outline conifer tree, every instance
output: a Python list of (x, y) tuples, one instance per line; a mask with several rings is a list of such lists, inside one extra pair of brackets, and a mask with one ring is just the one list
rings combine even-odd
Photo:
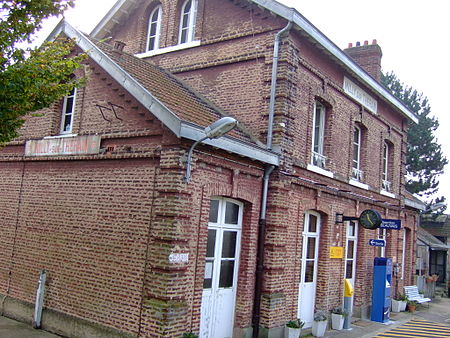
[[(437, 141), (434, 133), (439, 126), (439, 123), (436, 117), (430, 115), (431, 108), (427, 98), (421, 93), (409, 86), (407, 86), (399, 80), (393, 72), (386, 74), (382, 74), (382, 83), (413, 112), (418, 116), (419, 124), (410, 123), (408, 130), (408, 139), (406, 165), (407, 174), (406, 183), (406, 189), (411, 193), (416, 194), (425, 198), (430, 197), (437, 192), (439, 183), (438, 178), (443, 172), (445, 166), (448, 162), (443, 153), (440, 145)], [(443, 201), (445, 199), (441, 197), (430, 203)]]

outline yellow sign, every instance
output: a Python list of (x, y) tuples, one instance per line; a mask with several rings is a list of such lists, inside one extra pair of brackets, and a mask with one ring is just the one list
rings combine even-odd
[(330, 258), (343, 258), (344, 256), (344, 248), (342, 247), (330, 247)]
[(354, 290), (349, 279), (345, 279), (344, 293), (344, 297), (352, 297), (354, 293)]

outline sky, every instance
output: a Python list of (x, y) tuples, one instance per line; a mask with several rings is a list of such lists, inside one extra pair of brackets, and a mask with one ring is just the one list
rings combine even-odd
[[(432, 114), (438, 118), (440, 125), (436, 135), (446, 157), (450, 160), (450, 135), (445, 134), (450, 131), (450, 116), (447, 112), (448, 80), (450, 76), (450, 45), (448, 37), (450, 26), (448, 18), (448, 0), (384, 0), (372, 1), (350, 0), (281, 0), (285, 5), (295, 8), (341, 49), (346, 49), (349, 43), (377, 40), (383, 51), (382, 68), (384, 72), (393, 71), (401, 81), (422, 93), (429, 99)], [(64, 14), (68, 22), (82, 31), (89, 33), (114, 4), (117, 0), (75, 0), (75, 7)], [(445, 196), (450, 203), (450, 164), (440, 178), (440, 189), (437, 196)], [(37, 40), (38, 44), (50, 33), (59, 20), (53, 19), (47, 21)]]

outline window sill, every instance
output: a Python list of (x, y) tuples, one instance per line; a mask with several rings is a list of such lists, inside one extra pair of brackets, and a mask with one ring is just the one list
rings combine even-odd
[(308, 164), (307, 169), (307, 170), (326, 176), (332, 178), (334, 178), (334, 174), (331, 172), (314, 165)]
[(392, 193), (384, 190), (380, 190), (380, 194), (384, 196), (386, 196), (392, 198), (396, 198), (395, 194)]
[(59, 134), (61, 135), (49, 136), (44, 137), (44, 139), (51, 139), (64, 138), (75, 137), (78, 135), (76, 134)]
[(350, 179), (349, 182), (349, 184), (365, 190), (369, 190), (369, 185), (362, 183), (353, 179)]
[(163, 48), (136, 54), (134, 55), (139, 58), (144, 58), (153, 56), (167, 53), (191, 48), (200, 46), (201, 42), (200, 40), (196, 40), (186, 43), (180, 44), (173, 46)]

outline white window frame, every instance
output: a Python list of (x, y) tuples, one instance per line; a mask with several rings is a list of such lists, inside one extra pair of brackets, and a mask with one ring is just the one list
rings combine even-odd
[[(361, 169), (361, 153), (362, 133), (361, 128), (355, 125), (353, 130), (352, 137), (352, 152), (353, 156), (352, 161), (352, 178), (358, 181), (363, 181), (363, 172)], [(355, 133), (357, 130), (358, 140), (355, 140)], [(357, 150), (355, 151), (355, 145)], [(356, 154), (356, 158), (355, 160), (355, 156)]]
[(389, 180), (389, 144), (385, 141), (383, 143), (382, 160), (383, 158), (382, 177), (382, 190), (389, 192), (391, 191), (391, 183)]
[[(194, 41), (195, 33), (196, 22), (197, 10), (197, 0), (186, 0), (183, 5), (181, 10), (180, 17), (179, 41), (179, 44), (189, 43)], [(191, 2), (191, 6), (188, 12), (185, 12), (186, 6)], [(187, 19), (186, 26), (183, 26), (183, 20), (187, 15)], [(185, 41), (182, 41), (183, 32), (186, 31)]]
[[(75, 110), (76, 100), (77, 89), (75, 88), (74, 87), (73, 91), (64, 97), (62, 113), (61, 111), (60, 135), (70, 134), (72, 133)], [(64, 130), (66, 118), (69, 114), (70, 116), (70, 121), (69, 128), (68, 130)], [(67, 104), (69, 100), (72, 100), (72, 108), (70, 112), (66, 112)]]
[[(346, 232), (346, 241), (345, 256), (344, 277), (346, 280), (347, 270), (347, 263), (348, 261), (352, 261), (352, 276), (351, 280), (354, 281), (356, 280), (356, 270), (357, 258), (358, 236), (358, 223), (354, 221), (349, 221), (348, 223), (347, 221)], [(351, 240), (354, 244), (353, 251), (353, 258), (349, 259), (348, 255), (349, 243)], [(354, 231), (353, 235), (350, 234), (350, 230), (351, 226), (353, 227)]]
[[(311, 164), (320, 168), (325, 169), (326, 165), (326, 156), (324, 156), (324, 148), (325, 126), (325, 118), (326, 110), (324, 105), (316, 101), (314, 105), (312, 139)], [(316, 116), (320, 113), (319, 117)], [(315, 141), (317, 136), (317, 142)]]
[[(159, 50), (160, 36), (161, 29), (162, 13), (162, 9), (161, 5), (159, 5), (152, 11), (149, 17), (148, 28), (147, 40), (146, 49), (147, 53), (149, 51)], [(154, 25), (156, 25), (155, 34), (151, 36), (151, 30)], [(150, 41), (153, 37), (154, 41), (154, 45), (153, 48), (150, 48)], [(154, 20), (154, 17), (156, 13), (157, 15), (156, 20)]]

